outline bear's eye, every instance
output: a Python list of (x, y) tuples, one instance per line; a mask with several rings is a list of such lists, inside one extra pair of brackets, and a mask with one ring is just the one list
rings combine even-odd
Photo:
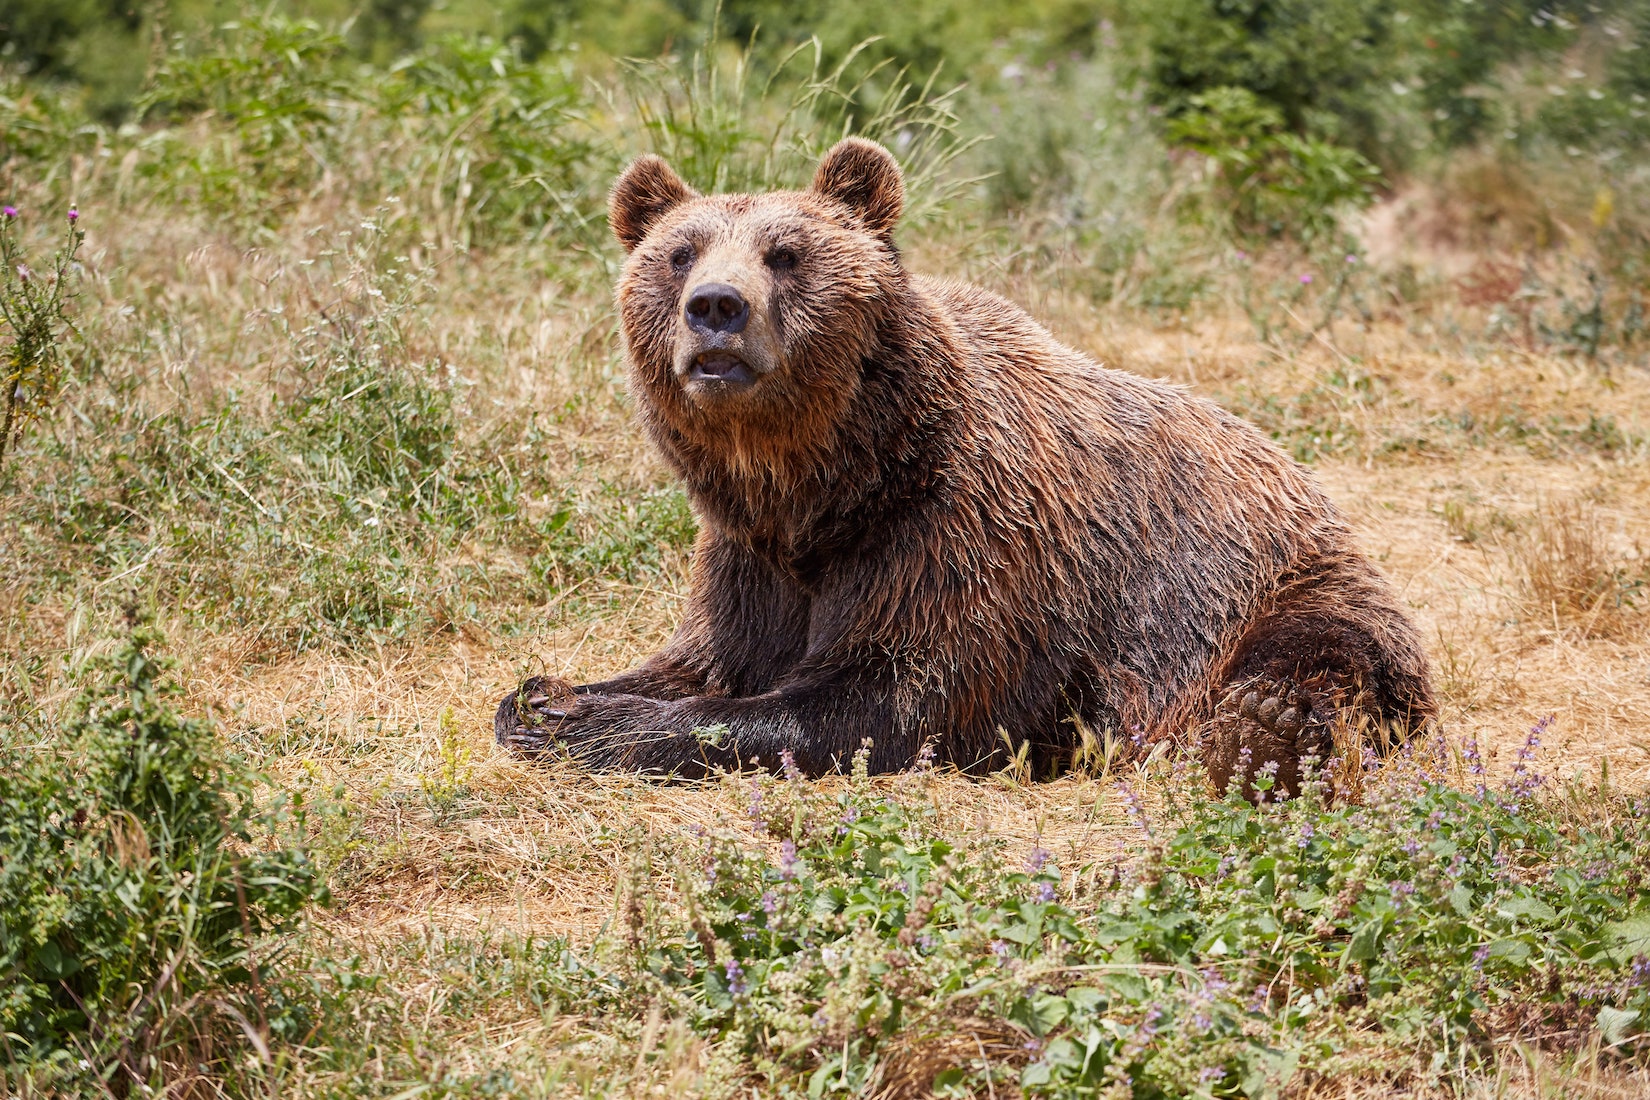
[(788, 271), (794, 269), (800, 260), (795, 250), (787, 247), (780, 247), (771, 251), (768, 255), (766, 261), (771, 268), (781, 271)]
[(693, 247), (684, 245), (678, 248), (671, 254), (670, 261), (673, 268), (678, 274), (686, 271), (691, 265), (696, 257)]

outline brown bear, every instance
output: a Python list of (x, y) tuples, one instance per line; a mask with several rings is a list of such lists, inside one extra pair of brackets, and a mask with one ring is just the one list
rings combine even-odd
[(1058, 342), (1016, 306), (989, 292), (908, 272), (892, 236), (905, 199), (898, 163), (876, 143), (850, 138), (828, 151), (807, 191), (700, 196), (655, 155), (635, 160), (610, 193), (610, 226), (629, 254), (616, 291), (640, 425), (685, 487), (701, 523), (685, 616), (668, 646), (631, 672), (573, 689), (534, 678), (498, 706), (495, 729), (500, 743), (527, 756), (562, 751), (592, 767), (685, 776), (756, 762), (775, 767), (784, 754), (809, 775), (843, 767), (866, 741), (872, 771), (901, 770), (923, 749), (967, 771), (999, 766), (1012, 745), (1044, 773), (1069, 761), (1083, 729), (1141, 746), (1171, 737), (1200, 745), (1216, 785), (1274, 762), (1282, 789), (1294, 789), (1300, 757), (1329, 753), (1336, 724), (1385, 737), (1410, 735), (1435, 712), (1419, 634), (1314, 478), (1247, 423), (1176, 386), (1105, 368)]

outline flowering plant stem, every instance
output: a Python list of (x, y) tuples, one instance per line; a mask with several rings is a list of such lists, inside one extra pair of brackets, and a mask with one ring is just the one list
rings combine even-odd
[(10, 206), (0, 217), (0, 315), (11, 335), (3, 360), (4, 413), (0, 428), (0, 469), (25, 420), (38, 414), (55, 395), (61, 380), (64, 359), (62, 345), (64, 334), (75, 329), (64, 313), (66, 277), (85, 235), (78, 223), (78, 214), (71, 206), (66, 237), (53, 258), (51, 271), (43, 278), (26, 264), (16, 230), (19, 218)]

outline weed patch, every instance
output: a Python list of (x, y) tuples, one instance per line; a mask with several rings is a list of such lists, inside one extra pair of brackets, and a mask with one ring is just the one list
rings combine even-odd
[[(1538, 797), (1534, 733), (1511, 779), (1490, 787), (1471, 744), (1458, 758), (1468, 789), (1443, 781), (1449, 757), (1440, 744), (1367, 781), (1363, 805), (1331, 805), (1320, 781), (1291, 803), (1205, 800), (1198, 777), (1177, 765), (1162, 812), (1149, 812), (1131, 788), (1120, 789), (1139, 831), (1130, 854), (1064, 867), (1042, 847), (1011, 863), (998, 844), (937, 829), (921, 772), (880, 788), (859, 771), (836, 793), (791, 777), (730, 778), (748, 804), (747, 821), (641, 845), (597, 970), (618, 982), (575, 994), (619, 1007), (655, 1004), (742, 1059), (764, 1088), (849, 1096), (889, 1083), (968, 1096), (1002, 1087), (1040, 1096), (1276, 1095), (1292, 1079), (1331, 1078), (1382, 1053), (1422, 1076), (1477, 1064), (1493, 1022), (1520, 1014), (1529, 1040), (1579, 1044), (1596, 1025), (1624, 1059), (1643, 1053), (1640, 1020), (1650, 1007), (1645, 867), (1650, 865), (1646, 807), (1603, 792)], [(1603, 798), (1610, 812), (1583, 823), (1570, 799)]]

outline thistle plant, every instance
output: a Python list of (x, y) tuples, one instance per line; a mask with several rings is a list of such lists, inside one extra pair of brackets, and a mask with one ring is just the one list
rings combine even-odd
[(66, 216), (67, 228), (63, 241), (43, 276), (29, 266), (18, 238), (19, 211), (9, 204), (0, 209), (0, 313), (9, 337), (3, 353), (4, 414), (0, 432), (0, 466), (26, 420), (39, 414), (57, 394), (65, 364), (64, 339), (74, 328), (64, 312), (66, 280), (84, 236), (77, 209), (72, 204)]

